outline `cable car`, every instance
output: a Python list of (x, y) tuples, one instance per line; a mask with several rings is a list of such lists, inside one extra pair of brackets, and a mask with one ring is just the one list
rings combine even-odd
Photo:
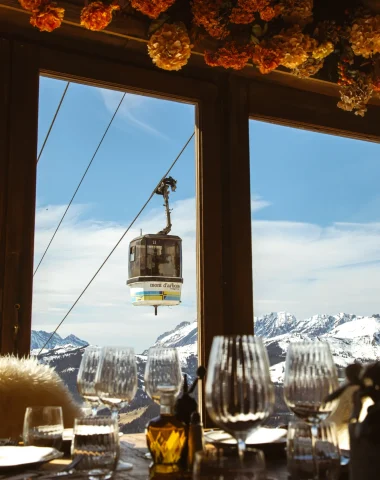
[(176, 182), (171, 176), (162, 181), (155, 193), (164, 196), (167, 220), (167, 225), (165, 229), (156, 234), (148, 234), (139, 236), (131, 241), (129, 247), (129, 267), (127, 284), (130, 288), (131, 300), (134, 306), (153, 306), (157, 316), (157, 306), (173, 306), (181, 303), (181, 291), (183, 282), (182, 273), (182, 241), (180, 237), (168, 234), (172, 228), (168, 198), (169, 194), (169, 187), (175, 192)]

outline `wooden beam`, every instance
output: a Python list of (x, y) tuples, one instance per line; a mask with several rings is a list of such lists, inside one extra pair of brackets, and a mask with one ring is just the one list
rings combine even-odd
[[(0, 39), (0, 62), (1, 66), (0, 73), (0, 326), (4, 321), (4, 311), (5, 253), (6, 211), (7, 186), (8, 160), (9, 118), (10, 95), (11, 75), (11, 45), (9, 41), (4, 39)], [(0, 346), (1, 342), (2, 333), (0, 328)]]
[[(5, 251), (4, 293), (1, 353), (17, 353), (21, 355), (29, 355), (30, 347), (32, 300), (32, 283), (35, 207), (38, 110), (38, 92), (39, 84), (38, 55), (35, 47), (27, 44), (13, 43), (12, 48), (12, 72), (11, 105), (9, 121), (9, 166), (6, 181), (8, 186), (7, 197), (7, 217), (5, 235), (6, 242)], [(18, 332), (13, 329), (18, 325)]]
[(255, 81), (250, 81), (249, 110), (250, 117), (268, 122), (325, 133), (374, 142), (380, 142), (380, 108), (373, 105), (368, 105), (368, 110), (364, 117), (357, 116), (350, 112), (345, 112), (337, 107), (337, 98), (317, 93), (300, 90), (281, 85), (276, 85)]
[(224, 316), (225, 320), (224, 331), (229, 334), (253, 334), (253, 302), (252, 279), (251, 234), (251, 212), (249, 138), (249, 105), (248, 101), (249, 83), (246, 79), (229, 75), (222, 91), (220, 101), (223, 106), (223, 113), (222, 117), (223, 127), (224, 148), (221, 159), (223, 168), (223, 258)]
[(87, 58), (80, 54), (63, 52), (58, 55), (56, 50), (47, 48), (40, 48), (40, 69), (43, 74), (55, 77), (60, 77), (93, 85), (100, 85), (111, 88), (159, 97), (171, 98), (180, 101), (196, 102), (202, 98), (207, 98), (208, 94), (213, 95), (215, 91), (215, 85), (209, 82), (187, 77), (178, 77), (167, 71), (146, 69), (97, 57)]
[[(220, 160), (221, 152), (220, 108), (218, 102), (216, 87), (213, 95), (202, 99), (199, 104), (197, 119), (197, 127), (198, 153), (196, 174), (197, 178), (196, 200), (197, 204), (197, 233), (198, 323), (198, 363), (207, 366), (211, 348), (213, 337), (224, 333), (223, 280), (223, 258), (222, 231), (223, 220), (222, 197), (222, 172)], [(204, 389), (204, 382), (202, 382), (203, 392), (200, 398), (203, 421), (205, 426), (211, 426), (210, 419), (206, 412)]]

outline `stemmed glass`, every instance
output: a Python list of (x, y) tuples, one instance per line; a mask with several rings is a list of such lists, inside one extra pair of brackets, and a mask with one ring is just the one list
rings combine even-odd
[(96, 416), (100, 403), (99, 398), (95, 390), (95, 379), (102, 353), (102, 347), (90, 346), (85, 349), (78, 372), (77, 381), (77, 386), (79, 394), (85, 399), (85, 401), (91, 405), (92, 415)]
[[(182, 375), (180, 361), (178, 352), (176, 348), (155, 347), (151, 347), (148, 352), (148, 356), (144, 376), (145, 391), (152, 399), (156, 403), (160, 404), (161, 396), (165, 395), (173, 398), (179, 393), (182, 382)], [(151, 453), (145, 453), (145, 458), (152, 459)]]
[[(312, 434), (313, 450), (315, 453), (315, 443), (318, 436), (318, 427), (321, 422), (327, 419), (334, 410), (337, 404), (337, 401), (329, 402), (325, 402), (326, 397), (338, 388), (339, 384), (336, 369), (328, 342), (316, 340), (318, 341), (308, 341), (290, 342), (288, 349), (286, 359), (284, 386), (284, 399), (289, 409), (298, 417), (310, 425)], [(318, 478), (318, 465), (315, 464), (316, 478)]]
[(119, 415), (120, 410), (131, 402), (135, 395), (137, 390), (137, 368), (134, 350), (130, 347), (103, 347), (102, 355), (95, 379), (95, 390), (101, 402), (106, 405), (111, 409), (111, 416), (117, 420)]
[(182, 376), (179, 356), (176, 348), (155, 347), (151, 347), (148, 352), (147, 362), (144, 376), (145, 390), (150, 397), (157, 403), (160, 403), (160, 397), (164, 394), (176, 396), (180, 390), (182, 382)]
[(272, 410), (274, 402), (274, 388), (270, 378), (269, 363), (266, 349), (261, 338), (247, 335), (221, 336), (214, 337), (209, 360), (206, 387), (206, 406), (209, 414), (213, 421), (227, 432), (231, 434), (237, 441), (239, 456), (243, 461), (247, 437), (261, 425), (269, 416)]

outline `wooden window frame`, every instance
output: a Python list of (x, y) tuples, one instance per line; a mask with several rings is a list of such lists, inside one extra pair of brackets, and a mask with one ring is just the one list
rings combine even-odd
[[(234, 84), (229, 75), (210, 80), (202, 75), (180, 76), (161, 71), (58, 48), (50, 48), (32, 43), (4, 39), (7, 48), (0, 46), (0, 58), (8, 67), (8, 73), (0, 76), (0, 88), (8, 93), (0, 101), (4, 100), (8, 110), (0, 112), (0, 126), (4, 125), (0, 139), (2, 158), (0, 165), (0, 180), (5, 188), (6, 196), (0, 198), (0, 225), (4, 234), (0, 238), (0, 253), (4, 259), (4, 271), (0, 271), (1, 354), (14, 353), (21, 356), (29, 355), (31, 325), (36, 176), (39, 76), (44, 75), (107, 88), (196, 104), (196, 140), (198, 144), (196, 170), (198, 325), (198, 359), (206, 365), (214, 336), (220, 334), (253, 333), (252, 284), (250, 257), (244, 258), (244, 251), (250, 243), (250, 230), (240, 225), (244, 215), (249, 218), (249, 177), (245, 177), (243, 184), (236, 173), (236, 163), (242, 169), (249, 166), (248, 137), (248, 117), (246, 109), (240, 107), (239, 100), (245, 96), (245, 86), (228, 95)], [(203, 394), (201, 407), (206, 425), (208, 425)], [(238, 197), (234, 193), (234, 182), (242, 183)], [(241, 145), (240, 154), (231, 143), (231, 139)], [(232, 126), (234, 135), (228, 135)]]
[(55, 46), (46, 46), (45, 37), (40, 42), (33, 31), (29, 40), (21, 41), (20, 36), (4, 33), (0, 41), (0, 174), (0, 352), (29, 355), (30, 345), (35, 206), (39, 75), (44, 75), (156, 97), (189, 102), (197, 106), (196, 133), (198, 148), (196, 176), (197, 194), (197, 259), (199, 358), (202, 363), (207, 363), (213, 337), (219, 334), (253, 333), (253, 312), (251, 211), (249, 137), (249, 118), (290, 126), (370, 141), (380, 142), (379, 107), (371, 104), (364, 119), (337, 109), (337, 88), (311, 82), (307, 84), (276, 74), (259, 81), (251, 68), (239, 74), (199, 67), (196, 61), (178, 73), (167, 73), (152, 66), (146, 56), (137, 58), (140, 52), (127, 49), (125, 59), (109, 45), (98, 50), (96, 44), (76, 47), (55, 36)]

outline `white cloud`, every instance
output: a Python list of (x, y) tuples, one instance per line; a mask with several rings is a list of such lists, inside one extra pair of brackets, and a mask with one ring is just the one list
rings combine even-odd
[(255, 296), (255, 315), (261, 315), (270, 311), (288, 310), (299, 318), (305, 318), (316, 313), (334, 314), (343, 311), (348, 313), (371, 314), (380, 311), (378, 299), (380, 280), (380, 224), (346, 224), (336, 223), (327, 227), (301, 223), (254, 221), (252, 225), (254, 242), (253, 247), (254, 290)]
[[(286, 310), (303, 319), (315, 313), (335, 314), (341, 311), (365, 315), (379, 312), (380, 258), (380, 223), (336, 223), (326, 227), (304, 223), (253, 220), (252, 224), (255, 315)], [(162, 207), (149, 210), (133, 228), (123, 241), (58, 332), (63, 335), (72, 333), (93, 343), (104, 344), (120, 343), (133, 344), (138, 352), (151, 345), (159, 334), (172, 328), (183, 320), (193, 321), (196, 317), (195, 200), (190, 199), (173, 203), (173, 233), (183, 238), (183, 302), (180, 306), (160, 309), (156, 318), (151, 307), (132, 307), (126, 282), (128, 274), (128, 243), (142, 229), (144, 233), (157, 232), (163, 228), (165, 221)], [(64, 315), (125, 230), (127, 225), (82, 218), (84, 213), (89, 217), (91, 205), (73, 205), (34, 280), (33, 328), (51, 331)], [(37, 209), (36, 226), (36, 260), (38, 261), (56, 226), (64, 206), (41, 206)], [(252, 211), (266, 207), (268, 203), (259, 198), (254, 198)]]
[(251, 199), (251, 212), (253, 213), (271, 205), (270, 202), (264, 200), (259, 196), (253, 196)]
[[(151, 107), (152, 99), (142, 95), (127, 93), (118, 111), (118, 115), (120, 115), (132, 125), (141, 129), (148, 133), (167, 140), (170, 140), (168, 136), (161, 132), (156, 128), (141, 118), (149, 118), (149, 110)], [(106, 89), (97, 89), (108, 111), (113, 114), (120, 101), (123, 94), (117, 91)]]

